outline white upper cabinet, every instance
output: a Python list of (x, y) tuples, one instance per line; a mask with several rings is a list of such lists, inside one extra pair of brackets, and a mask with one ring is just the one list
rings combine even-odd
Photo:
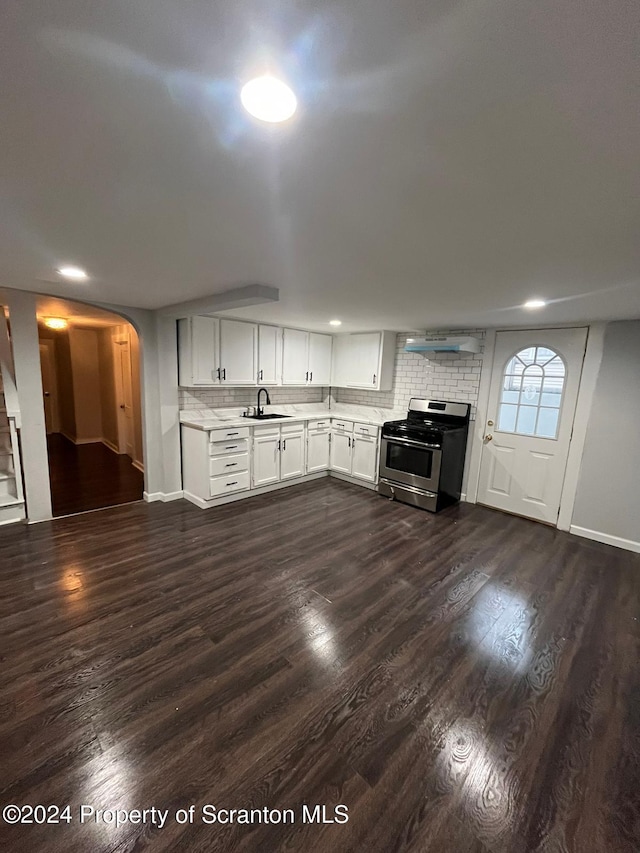
[(372, 333), (359, 333), (337, 336), (333, 350), (332, 385), (339, 387), (350, 387), (377, 390), (391, 390), (393, 382), (393, 373), (396, 350), (396, 333), (384, 331)]
[(326, 386), (330, 385), (331, 375), (332, 335), (309, 333), (309, 357), (308, 361), (309, 373), (309, 384), (314, 385)]
[(223, 384), (232, 385), (255, 385), (257, 372), (257, 325), (240, 321), (225, 319), (220, 319), (220, 379)]
[(282, 329), (274, 326), (258, 325), (258, 361), (257, 384), (262, 385), (276, 385), (281, 383), (282, 369)]
[(219, 362), (218, 358), (219, 346), (219, 322), (217, 318), (202, 316), (194, 316), (178, 321), (179, 384), (186, 387), (201, 386), (219, 385)]
[(283, 333), (283, 358), (282, 385), (306, 385), (308, 381), (308, 355), (309, 333), (304, 331), (289, 329), (284, 328)]

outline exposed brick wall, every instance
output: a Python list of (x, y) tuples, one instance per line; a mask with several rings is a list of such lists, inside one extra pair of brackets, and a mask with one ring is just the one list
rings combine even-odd
[(481, 345), (481, 353), (433, 353), (427, 356), (403, 351), (408, 337), (416, 336), (404, 333), (398, 334), (393, 386), (391, 391), (381, 392), (340, 388), (331, 389), (336, 402), (368, 405), (400, 410), (406, 410), (411, 396), (451, 400), (470, 403), (472, 407), (472, 417), (475, 416), (484, 346), (485, 331), (476, 329), (429, 332), (428, 336), (453, 335), (467, 335), (479, 338)]
[[(256, 403), (257, 389), (253, 387), (240, 388), (222, 387), (218, 388), (179, 388), (179, 406), (181, 410), (204, 408), (212, 409), (253, 405)], [(268, 387), (272, 404), (290, 404), (324, 402), (329, 393), (329, 389), (321, 387), (304, 387), (300, 388), (278, 387), (273, 388)]]

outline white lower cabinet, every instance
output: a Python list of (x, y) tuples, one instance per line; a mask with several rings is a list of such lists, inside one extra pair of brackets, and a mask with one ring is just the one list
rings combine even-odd
[(260, 427), (254, 428), (253, 453), (253, 486), (258, 487), (276, 483), (282, 480), (298, 478), (304, 475), (305, 458), (304, 449), (304, 423), (297, 423), (289, 425)]
[(378, 477), (378, 427), (370, 427), (366, 428), (358, 423), (352, 433), (353, 425), (341, 421), (334, 423), (331, 442), (331, 469), (338, 472), (376, 484)]
[(330, 442), (331, 434), (328, 429), (309, 429), (307, 439), (307, 460), (306, 473), (313, 473), (326, 470), (330, 467)]
[(352, 476), (369, 482), (376, 483), (378, 474), (378, 443), (377, 438), (359, 435), (352, 439)]
[(253, 446), (253, 486), (257, 487), (272, 484), (278, 482), (280, 478), (280, 438), (279, 427), (275, 430), (262, 434), (254, 433)]
[(294, 433), (282, 433), (281, 440), (280, 471), (280, 479), (283, 480), (300, 477), (304, 475), (304, 429), (302, 428)]

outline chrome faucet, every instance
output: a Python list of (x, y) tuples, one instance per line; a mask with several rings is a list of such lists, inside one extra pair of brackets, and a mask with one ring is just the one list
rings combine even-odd
[(263, 413), (263, 407), (260, 406), (260, 396), (263, 391), (266, 395), (266, 405), (270, 405), (270, 398), (269, 393), (267, 389), (263, 387), (258, 389), (257, 396), (257, 405), (256, 414), (259, 418)]

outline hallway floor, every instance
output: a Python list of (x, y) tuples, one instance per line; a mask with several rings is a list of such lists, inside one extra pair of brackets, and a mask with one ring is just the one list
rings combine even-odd
[(55, 433), (47, 436), (53, 509), (54, 517), (141, 500), (143, 495), (144, 474), (134, 467), (129, 456), (116, 454), (100, 442), (81, 445), (75, 445), (61, 434)]

